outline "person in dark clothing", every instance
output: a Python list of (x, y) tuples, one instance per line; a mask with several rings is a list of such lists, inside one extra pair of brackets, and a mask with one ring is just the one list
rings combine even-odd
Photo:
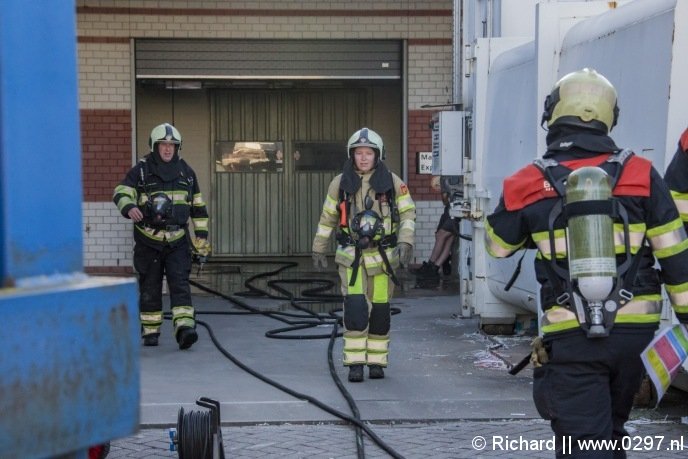
[[(150, 153), (140, 160), (127, 174), (114, 191), (113, 200), (123, 216), (134, 221), (134, 267), (138, 275), (140, 298), (140, 320), (144, 346), (157, 346), (163, 319), (162, 286), (164, 275), (168, 283), (175, 336), (180, 349), (188, 349), (198, 340), (189, 282), (192, 249), (201, 256), (207, 256), (211, 250), (208, 241), (208, 212), (199, 188), (195, 172), (179, 155), (182, 144), (181, 134), (173, 125), (166, 123), (154, 127), (149, 138)], [(189, 218), (193, 223), (194, 239), (190, 235), (188, 225)]]
[[(556, 438), (557, 457), (588, 457), (623, 458), (626, 454), (621, 448), (595, 451), (579, 448), (579, 440), (620, 440), (628, 434), (624, 427), (644, 373), (640, 353), (652, 340), (659, 324), (661, 308), (661, 286), (663, 282), (679, 321), (688, 324), (688, 269), (688, 245), (684, 228), (667, 186), (649, 161), (619, 148), (608, 134), (617, 122), (618, 112), (616, 90), (604, 76), (588, 68), (568, 74), (559, 80), (546, 100), (542, 123), (548, 123), (547, 150), (544, 156), (504, 180), (502, 196), (494, 212), (486, 218), (486, 248), (493, 257), (509, 257), (521, 248), (537, 248), (535, 271), (540, 287), (541, 339), (536, 339), (533, 351), (534, 376), (533, 397), (540, 416), (550, 421)], [(597, 245), (611, 254), (606, 258), (578, 258), (577, 221), (603, 221), (583, 239), (584, 249)], [(608, 190), (609, 197), (602, 192), (581, 203), (574, 200), (577, 187), (587, 192), (593, 189)], [(661, 275), (654, 267), (656, 258), (662, 267)], [(599, 281), (599, 293), (589, 287)]]
[(439, 282), (439, 272), (441, 267), (443, 275), (451, 275), (451, 261), (454, 244), (459, 236), (459, 219), (450, 215), (450, 207), (449, 192), (442, 191), (442, 201), (444, 205), (444, 209), (437, 226), (435, 234), (435, 243), (429, 259), (423, 262), (421, 266), (411, 271), (425, 280), (434, 280)]
[(679, 140), (676, 152), (666, 170), (664, 178), (669, 188), (682, 220), (687, 231), (688, 231), (688, 128), (682, 134)]

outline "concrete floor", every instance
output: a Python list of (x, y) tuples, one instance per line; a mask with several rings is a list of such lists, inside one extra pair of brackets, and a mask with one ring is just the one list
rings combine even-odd
[[(315, 273), (307, 261), (266, 278), (255, 279), (250, 285), (268, 290), (272, 298), (247, 295), (246, 281), (259, 273), (278, 270), (285, 264), (260, 262), (210, 264), (193, 276), (194, 282), (225, 295), (229, 300), (194, 287), (194, 300), (199, 322), (199, 341), (189, 351), (179, 351), (173, 337), (171, 321), (164, 322), (160, 346), (141, 350), (141, 426), (162, 426), (176, 423), (179, 408), (198, 409), (194, 402), (201, 396), (221, 402), (222, 423), (230, 424), (334, 421), (338, 417), (306, 401), (311, 397), (339, 412), (350, 416), (350, 411), (329, 370), (328, 338), (332, 331), (332, 320), (328, 313), (339, 308), (339, 301), (320, 301), (311, 304), (299, 303), (300, 307), (317, 315), (316, 320), (306, 312), (295, 310), (281, 292), (269, 286), (267, 281), (286, 280), (273, 286), (291, 291), (297, 297), (303, 297), (305, 290), (322, 284), (308, 281), (315, 277), (332, 283), (331, 295), (339, 293), (335, 269)], [(416, 289), (414, 275), (401, 272), (402, 287), (391, 304), (399, 312), (392, 317), (390, 362), (385, 379), (353, 384), (346, 381), (347, 370), (341, 366), (341, 339), (334, 340), (332, 354), (335, 373), (356, 402), (363, 419), (374, 421), (434, 421), (538, 418), (531, 397), (532, 370), (527, 368), (515, 377), (506, 371), (529, 352), (530, 336), (488, 336), (480, 332), (477, 318), (461, 318), (458, 303), (458, 284), (453, 277), (444, 278), (436, 289)], [(265, 337), (269, 331), (292, 326), (284, 320), (298, 323), (321, 321), (321, 325), (277, 335), (281, 338), (297, 335), (322, 335), (321, 339), (278, 339)], [(657, 416), (688, 414), (688, 395), (656, 411)], [(256, 311), (290, 312), (301, 316), (250, 314), (236, 303), (244, 304)], [(266, 379), (293, 391), (289, 394), (269, 384)], [(211, 331), (222, 351), (210, 339)]]

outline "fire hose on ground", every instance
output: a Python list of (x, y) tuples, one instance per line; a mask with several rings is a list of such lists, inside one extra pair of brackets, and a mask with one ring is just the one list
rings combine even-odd
[[(200, 320), (195, 322), (206, 329), (213, 343), (222, 355), (244, 371), (274, 387), (298, 399), (307, 401), (328, 413), (352, 425), (356, 433), (357, 458), (365, 458), (363, 433), (367, 435), (370, 439), (393, 458), (404, 458), (384, 442), (360, 417), (360, 413), (353, 398), (339, 379), (334, 366), (333, 351), (335, 339), (341, 335), (339, 329), (342, 319), (337, 313), (339, 309), (334, 309), (326, 314), (318, 314), (306, 308), (302, 304), (323, 301), (341, 303), (341, 295), (324, 293), (336, 285), (333, 281), (319, 278), (284, 279), (267, 281), (267, 286), (277, 291), (282, 295), (275, 295), (254, 285), (254, 280), (275, 276), (290, 268), (298, 266), (295, 262), (263, 262), (283, 265), (278, 269), (254, 275), (246, 280), (243, 285), (249, 290), (232, 296), (213, 289), (194, 280), (190, 280), (191, 286), (224, 299), (247, 311), (196, 311), (196, 315), (236, 315), (261, 314), (283, 322), (289, 326), (267, 331), (265, 337), (277, 339), (329, 339), (328, 352), (328, 364), (330, 373), (338, 388), (346, 400), (352, 415), (341, 412), (313, 397), (293, 390), (248, 367), (223, 347), (207, 322)], [(224, 451), (222, 443), (219, 402), (202, 397), (196, 403), (211, 411), (185, 411), (180, 407), (176, 429), (170, 431), (171, 449), (176, 449), (180, 459), (224, 459)], [(238, 296), (287, 300), (299, 313), (261, 310), (241, 300)], [(319, 286), (302, 291), (301, 297), (296, 297), (282, 284), (315, 284)], [(328, 334), (286, 334), (292, 332), (322, 326), (331, 325), (333, 330)], [(400, 312), (399, 308), (392, 308), (392, 315)], [(165, 314), (166, 319), (171, 320), (171, 314)]]

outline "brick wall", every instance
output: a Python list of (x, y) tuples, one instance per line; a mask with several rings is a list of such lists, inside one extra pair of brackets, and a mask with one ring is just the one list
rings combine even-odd
[(122, 217), (112, 200), (113, 190), (132, 165), (131, 143), (132, 139), (131, 115), (129, 110), (110, 110), (82, 109), (80, 113), (81, 120), (82, 169), (84, 200), (82, 208), (83, 218), (84, 264), (88, 273), (131, 273), (133, 240), (131, 223)]
[(439, 192), (432, 189), (431, 184), (432, 176), (427, 174), (419, 174), (416, 172), (417, 152), (428, 152), (432, 151), (432, 144), (431, 131), (429, 125), (434, 111), (426, 110), (409, 110), (408, 119), (408, 185), (413, 194), (414, 199), (420, 201), (433, 201), (437, 200), (441, 201), (441, 196)]
[(105, 272), (110, 273), (132, 273), (133, 246), (132, 223), (128, 220), (122, 217), (115, 205), (110, 201), (108, 202), (83, 202), (82, 209), (84, 224), (83, 234), (84, 246), (84, 264), (86, 268), (86, 272), (95, 273)]
[[(453, 97), (452, 67), (453, 65), (451, 39), (426, 40), (410, 38), (408, 50), (408, 88), (409, 110), (418, 109), (424, 105), (434, 105), (451, 104)], [(438, 31), (431, 36), (444, 35)], [(451, 28), (446, 36), (451, 37)]]
[(131, 86), (131, 51), (128, 37), (90, 37), (78, 36), (79, 99), (80, 109), (119, 109), (130, 110), (133, 92)]
[(434, 237), (436, 226), (443, 211), (443, 206), (440, 193), (431, 187), (432, 174), (417, 174), (416, 161), (417, 152), (428, 152), (432, 150), (432, 142), (431, 131), (429, 127), (434, 111), (430, 110), (408, 110), (408, 184), (417, 207), (416, 232), (414, 253), (416, 262), (427, 261), (434, 245)]
[(132, 138), (131, 115), (129, 110), (81, 110), (82, 177), (83, 183), (84, 201), (88, 202), (111, 201), (114, 188), (132, 166), (132, 157), (131, 146)]
[(421, 0), (402, 2), (395, 0), (341, 2), (334, 0), (243, 2), (223, 2), (212, 0), (159, 0), (124, 6), (120, 0), (76, 0), (79, 68), (79, 101), (82, 119), (85, 265), (90, 272), (131, 270), (132, 224), (121, 217), (111, 200), (112, 190), (132, 165), (131, 142), (131, 113), (134, 96), (132, 84), (132, 38), (339, 39), (405, 39), (408, 45), (409, 175), (409, 187), (418, 206), (416, 260), (426, 260), (434, 243), (434, 229), (442, 209), (440, 195), (430, 189), (431, 176), (415, 174), (416, 152), (431, 150), (429, 123), (432, 111), (419, 109), (423, 104), (438, 105), (452, 101), (452, 0)]

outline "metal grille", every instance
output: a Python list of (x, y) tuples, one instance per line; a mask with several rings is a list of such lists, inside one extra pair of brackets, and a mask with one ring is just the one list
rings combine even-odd
[(316, 227), (329, 182), (339, 172), (324, 164), (322, 170), (297, 171), (295, 166), (298, 161), (294, 146), (309, 141), (345, 144), (349, 134), (362, 125), (369, 110), (368, 90), (363, 89), (339, 89), (335, 90), (262, 90), (216, 90), (213, 95), (214, 131), (214, 142), (247, 141), (281, 141), (284, 147), (284, 168), (278, 172), (215, 172), (213, 180), (213, 232), (215, 254), (228, 256), (249, 255), (261, 256), (309, 254)]

